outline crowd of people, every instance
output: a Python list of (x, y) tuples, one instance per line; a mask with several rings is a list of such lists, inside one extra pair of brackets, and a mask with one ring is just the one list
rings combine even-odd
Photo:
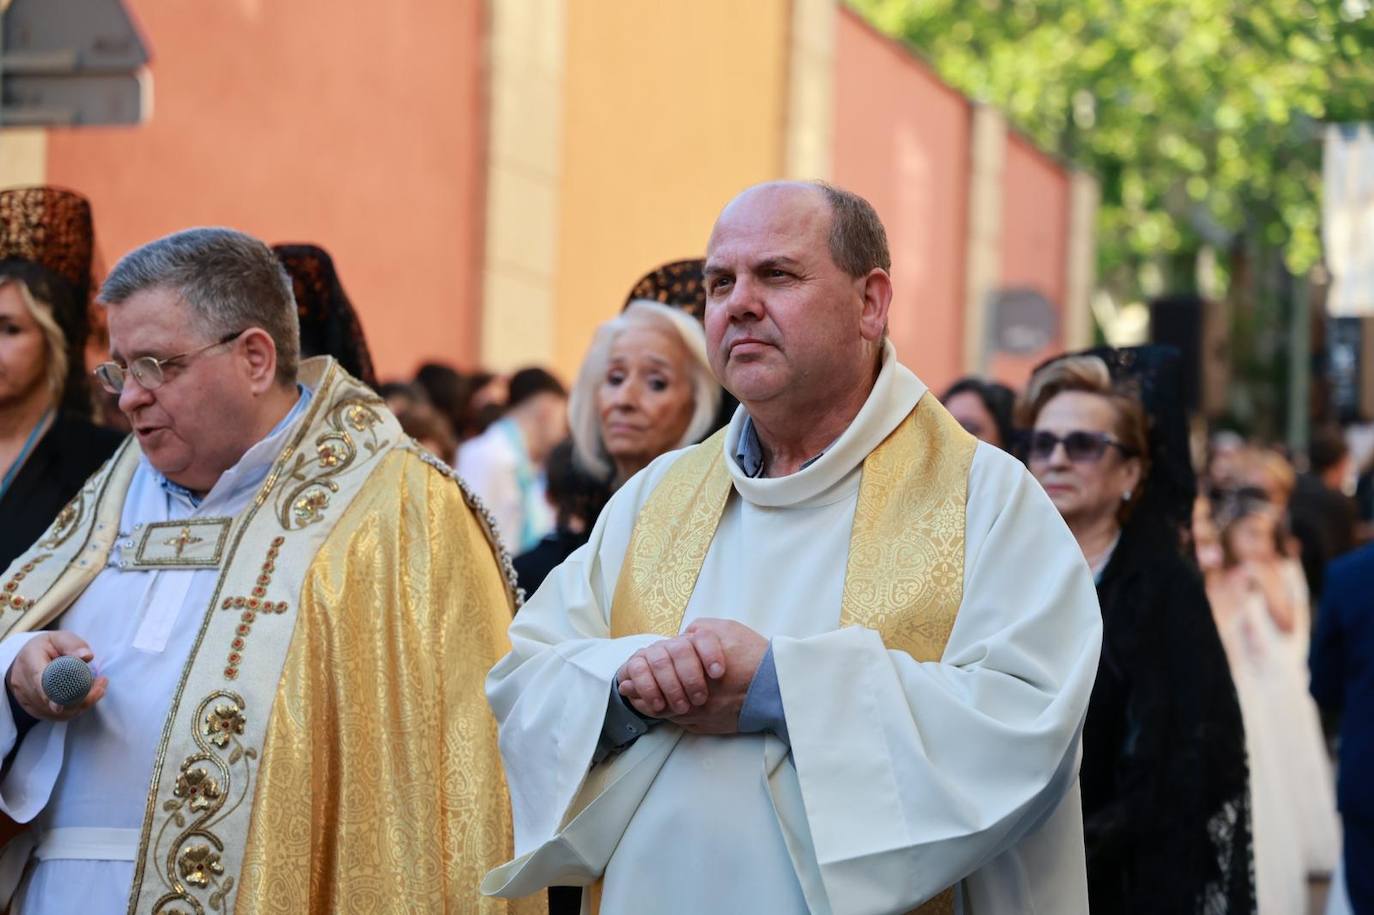
[[(1103, 654), (1084, 731), (1083, 800), (1091, 893), (1096, 911), (1183, 911), (1202, 898), (1210, 911), (1243, 911), (1252, 892), (1260, 913), (1305, 912), (1312, 890), (1335, 874), (1341, 846), (1331, 759), (1318, 708), (1308, 690), (1308, 653), (1326, 567), (1363, 540), (1353, 488), (1356, 471), (1339, 430), (1316, 429), (1301, 475), (1288, 454), (1222, 431), (1203, 444), (1207, 458), (1197, 474), (1175, 352), (1158, 346), (1121, 350), (1103, 349), (1057, 359), (1036, 371), (1022, 396), (1003, 383), (969, 375), (946, 388), (942, 403), (968, 432), (1024, 460), (1069, 526), (1097, 582), (1104, 623)], [(551, 508), (532, 531), (521, 513), (506, 523), (522, 587), (532, 595), (550, 571), (585, 543), (609, 495), (658, 456), (703, 440), (730, 419), (718, 411), (725, 394), (711, 375), (699, 316), (705, 308), (705, 290), (676, 274), (661, 285), (649, 274), (617, 315), (598, 330), (568, 402), (571, 436), (558, 445), (538, 434), (563, 423), (546, 412), (524, 441), (504, 432), (493, 455), (480, 426), (470, 427), (471, 445), (448, 449), (463, 476), (493, 505), (516, 501), (502, 495), (502, 485), (536, 489)], [(426, 383), (417, 375), (399, 412), (429, 413)], [(492, 376), (481, 372), (465, 385), (476, 396)], [(699, 278), (701, 261), (675, 265)], [(460, 401), (459, 418), (478, 412), (470, 401)], [(576, 894), (561, 898), (564, 911), (576, 911)], [(511, 375), (512, 387), (540, 369)]]
[[(129, 579), (102, 599), (129, 598), (144, 608), (163, 590), (209, 595), (216, 573), (181, 571), (184, 547), (222, 534), (197, 528), (203, 499), (222, 515), (228, 538), (275, 455), (239, 466), (293, 422), (312, 422), (312, 400), (337, 404), (336, 431), (317, 439), (321, 476), (307, 477), (280, 508), (286, 531), (312, 524), (331, 500), (382, 498), (345, 486), (341, 492), (332, 469), (354, 458), (343, 424), (362, 434), (397, 423), (389, 447), (458, 478), (480, 499), (481, 526), (513, 559), (514, 584), (532, 601), (516, 614), (512, 650), (488, 682), (509, 770), (512, 752), (543, 762), (539, 773), (509, 773), (517, 850), (534, 852), (483, 891), (524, 896), (531, 887), (550, 886), (549, 910), (578, 912), (583, 891), (560, 883), (589, 884), (590, 853), (563, 851), (581, 858), (547, 861), (569, 824), (549, 819), (571, 803), (588, 763), (568, 748), (583, 745), (594, 764), (612, 768), (634, 755), (626, 749), (657, 746), (647, 735), (662, 721), (680, 721), (686, 736), (662, 750), (660, 779), (680, 778), (681, 791), (716, 791), (688, 774), (683, 759), (697, 759), (724, 785), (738, 761), (710, 741), (685, 699), (680, 710), (661, 677), (646, 671), (661, 658), (640, 641), (613, 659), (576, 660), (580, 639), (612, 639), (650, 629), (621, 629), (622, 590), (687, 577), (678, 618), (694, 620), (679, 638), (703, 656), (696, 669), (705, 678), (708, 648), (735, 636), (684, 601), (705, 587), (719, 601), (755, 596), (707, 538), (692, 569), (659, 554), (692, 551), (675, 531), (663, 534), (667, 546), (641, 542), (641, 521), (666, 510), (658, 496), (671, 482), (688, 494), (662, 520), (688, 526), (717, 484), (743, 493), (745, 508), (718, 510), (709, 529), (738, 550), (769, 542), (777, 556), (848, 546), (851, 523), (857, 538), (869, 491), (858, 488), (880, 455), (897, 453), (901, 416), (925, 416), (925, 435), (956, 443), (958, 426), (980, 441), (964, 458), (969, 524), (986, 513), (987, 530), (968, 530), (953, 604), (967, 606), (993, 564), (1014, 564), (1017, 549), (1034, 549), (1003, 517), (1054, 509), (1075, 546), (1073, 562), (1055, 577), (1058, 558), (1025, 583), (1026, 601), (1065, 607), (1082, 599), (1082, 582), (1095, 583), (1102, 645), (1090, 664), (1091, 695), (1077, 712), (1012, 691), (997, 701), (1005, 720), (951, 714), (952, 734), (1025, 747), (1037, 768), (1016, 771), (1028, 783), (1012, 814), (960, 793), (959, 779), (978, 773), (943, 770), (920, 732), (932, 741), (944, 731), (916, 711), (917, 728), (885, 732), (885, 739), (831, 722), (833, 735), (782, 714), (793, 711), (797, 665), (813, 664), (822, 678), (831, 659), (797, 650), (815, 632), (778, 630), (741, 693), (738, 730), (754, 718), (764, 744), (771, 801), (791, 844), (774, 850), (783, 862), (815, 858), (820, 876), (795, 888), (797, 906), (814, 908), (825, 893), (838, 894), (825, 854), (864, 856), (864, 838), (828, 850), (832, 838), (806, 832), (839, 802), (816, 785), (828, 739), (899, 748), (953, 792), (948, 809), (896, 792), (897, 817), (952, 817), (920, 838), (889, 839), (896, 846), (924, 849), (937, 845), (963, 815), (998, 823), (976, 828), (982, 843), (951, 859), (988, 861), (1009, 850), (1002, 837), (1041, 833), (1065, 815), (1056, 794), (1042, 810), (1038, 792), (1058, 782), (1068, 744), (1043, 747), (1044, 733), (1060, 724), (1070, 741), (1081, 727), (1081, 820), (1087, 897), (1094, 912), (1306, 912), (1311, 884), (1337, 875), (1334, 894), (1369, 912), (1374, 905), (1374, 796), (1357, 780), (1374, 743), (1354, 716), (1374, 686), (1361, 662), (1373, 564), (1359, 501), (1353, 496), (1360, 473), (1339, 429), (1317, 429), (1300, 457), (1221, 431), (1200, 443), (1184, 410), (1178, 352), (1165, 347), (1100, 348), (1050, 359), (1026, 379), (1021, 389), (974, 377), (958, 380), (939, 398), (957, 426), (935, 433), (940, 421), (917, 409), (925, 387), (897, 363), (882, 325), (863, 326), (869, 361), (881, 366), (844, 424), (826, 432), (824, 412), (792, 433), (769, 405), (786, 396), (736, 364), (719, 362), (720, 316), (746, 281), (744, 269), (682, 259), (649, 271), (621, 302), (610, 303), (571, 387), (537, 365), (508, 374), (423, 364), (409, 381), (377, 379), (362, 328), (328, 253), (316, 245), (278, 245), (269, 250), (291, 285), (287, 298), (241, 237), (173, 237), (118, 265), (99, 299), (123, 328), (112, 328), (111, 341), (125, 346), (86, 371), (89, 331), (98, 278), (92, 275), (93, 227), (89, 205), (79, 195), (44, 187), (0, 192), (0, 567), (8, 569), (0, 604), (29, 612), (26, 579), (93, 513), (118, 528), (123, 560), (171, 585)], [(176, 351), (147, 345), (133, 322), (152, 289), (199, 289), (197, 251), (249, 265), (230, 277), (258, 298), (290, 301), (297, 330), (271, 328), (271, 319), (226, 301), (210, 335)], [(235, 455), (201, 483), (179, 467), (201, 467), (210, 458), (187, 444), (178, 451), (175, 406), (151, 406), (154, 393), (217, 348), (242, 349), (242, 376), (251, 395), (235, 415), (231, 397), (213, 422), (234, 414), (250, 432), (218, 447)], [(0, 805), (16, 821), (46, 816), (25, 804), (11, 780), (18, 777), (32, 797), (79, 795), (58, 773), (63, 756), (30, 748), (46, 716), (62, 724), (102, 699), (119, 666), (106, 665), (85, 705), (47, 716), (13, 683), (30, 633), (1, 659), (10, 698), (8, 719), (0, 712), (7, 768)], [(1070, 696), (1091, 634), (1079, 627), (1072, 645), (1026, 647), (996, 639), (1020, 625), (999, 620), (994, 632), (946, 631), (928, 662), (962, 651), (976, 669), (980, 652), (1029, 664), (1012, 678), (1034, 679), (1043, 672), (1046, 692)], [(96, 510), (113, 473), (174, 506), (128, 527), (134, 509)], [(158, 624), (106, 635), (147, 648), (187, 641), (174, 666), (145, 672), (151, 680), (180, 672), (193, 629), (174, 630), (165, 612)], [(831, 241), (832, 266), (870, 284), (859, 291), (859, 302), (880, 302), (887, 280), (882, 256), (866, 262), (860, 249), (853, 269)], [(992, 877), (960, 883), (964, 901), (1066, 899), (1028, 886), (1012, 891)], [(298, 339), (299, 357), (332, 356), (348, 398), (332, 389), (334, 375), (298, 379), (291, 347), (281, 342)], [(594, 893), (632, 894), (645, 890), (613, 856), (603, 861)], [(814, 491), (789, 492), (772, 479), (783, 455), (828, 482)], [(866, 203), (824, 185), (818, 203), (873, 232)], [(61, 896), (70, 874), (30, 869), (25, 898), (41, 904)], [(143, 527), (178, 531), (173, 559), (145, 560), (136, 538)], [(673, 477), (689, 461), (670, 456), (727, 451), (729, 476), (700, 465), (700, 480)], [(68, 765), (95, 764), (108, 749), (88, 733), (87, 751), (74, 740), (83, 732), (75, 721), (68, 736)], [(592, 696), (597, 737), (587, 737), (568, 697)], [(503, 635), (467, 662), (484, 673), (507, 648)], [(228, 670), (238, 671), (252, 620), (246, 612), (230, 653)], [(777, 747), (807, 761), (790, 780), (778, 775)], [(949, 688), (980, 697), (1011, 689), (1006, 683), (974, 682)], [(509, 613), (499, 577), (471, 579)], [(160, 476), (138, 477), (128, 431)], [(344, 587), (323, 571), (313, 588), (319, 602)], [(430, 515), (465, 525), (453, 504), (429, 502)], [(52, 634), (47, 655), (91, 651)], [(711, 250), (744, 251), (726, 235), (728, 207)], [(262, 598), (272, 581), (274, 546), (252, 593)], [(899, 668), (894, 682), (916, 690), (922, 666)], [(720, 810), (758, 803), (737, 785)], [(773, 344), (764, 336), (733, 341), (731, 353)], [(190, 756), (171, 795), (190, 797)], [(1009, 552), (1001, 558), (978, 557), (976, 537)], [(749, 274), (747, 282), (778, 289), (796, 281)], [(456, 622), (491, 617), (468, 606), (450, 608)], [(195, 430), (206, 442), (230, 441), (207, 421)], [(1039, 487), (1025, 492), (1014, 481), (1023, 464)], [(1330, 748), (1339, 744), (1340, 817)], [(252, 483), (224, 489), (222, 474), (243, 473)], [(816, 594), (843, 580), (849, 614), (849, 578), (816, 580)], [(603, 780), (607, 796), (635, 780), (621, 771), (622, 781)], [(337, 711), (307, 704), (323, 728)], [(401, 490), (418, 483), (412, 470), (397, 469)], [(888, 397), (893, 420), (879, 419), (878, 397)], [(42, 860), (83, 857), (50, 848)], [(62, 833), (63, 817), (47, 818), (44, 829)], [(767, 200), (769, 207), (799, 207), (794, 199)], [(412, 601), (418, 584), (394, 583)], [(812, 206), (816, 185), (795, 192)], [(805, 597), (770, 579), (772, 591)], [(108, 538), (91, 527), (92, 550)], [(894, 868), (925, 858), (892, 858)], [(819, 716), (826, 700), (808, 695)]]

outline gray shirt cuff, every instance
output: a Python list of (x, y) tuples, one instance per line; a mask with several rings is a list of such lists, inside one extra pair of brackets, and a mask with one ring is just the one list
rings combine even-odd
[(602, 729), (592, 760), (593, 764), (599, 764), (611, 755), (626, 748), (650, 730), (652, 726), (658, 723), (659, 719), (642, 716), (632, 707), (618, 691), (618, 683), (613, 677)]
[(785, 716), (776, 670), (771, 642), (752, 679), (739, 716), (738, 730), (742, 733), (770, 732), (790, 745)]

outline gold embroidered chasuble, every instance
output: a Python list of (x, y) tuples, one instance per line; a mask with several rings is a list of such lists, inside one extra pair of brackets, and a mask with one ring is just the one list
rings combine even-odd
[[(965, 500), (976, 442), (927, 391), (907, 417), (864, 461), (845, 574), (839, 626), (860, 626), (878, 631), (887, 648), (904, 651), (920, 662), (941, 659), (963, 597)], [(611, 633), (613, 639), (645, 632), (669, 638), (680, 633), (683, 617), (733, 486), (722, 448), (727, 430), (722, 430), (675, 462), (648, 498), (634, 526), (612, 604)], [(916, 910), (925, 915), (954, 912), (954, 892), (949, 888)], [(600, 882), (591, 888), (593, 912), (599, 907)]]
[[(301, 377), (316, 393), (254, 499), (237, 517), (154, 525), (142, 534), (135, 560), (144, 567), (220, 568), (218, 583), (198, 632), (163, 729), (152, 776), (129, 904), (130, 913), (463, 911), (487, 913), (544, 911), (543, 898), (511, 901), (481, 898), (476, 890), (483, 872), (511, 856), (512, 828), (495, 730), (481, 690), (486, 671), (509, 647), (506, 632), (515, 598), (509, 564), (480, 505), (445, 467), (408, 439), (376, 396), (327, 358), (303, 362)], [(107, 563), (139, 452), (131, 440), (83, 488), (37, 544), (11, 566), (0, 583), (0, 632), (6, 635), (44, 627), (59, 617)]]

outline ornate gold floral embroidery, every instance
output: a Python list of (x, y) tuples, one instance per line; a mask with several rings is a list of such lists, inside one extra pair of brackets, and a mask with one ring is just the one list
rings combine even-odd
[(377, 435), (376, 427), (382, 424), (382, 417), (372, 408), (379, 402), (375, 397), (362, 396), (341, 401), (333, 407), (326, 421), (329, 429), (316, 439), (313, 457), (303, 453), (297, 454), (289, 470), (283, 472), (287, 484), (279, 492), (277, 498), (277, 516), (283, 528), (290, 530), (299, 529), (320, 521), (329, 505), (331, 495), (340, 489), (335, 479), (357, 461), (360, 446), (368, 458), (376, 455), (384, 445)]
[(216, 706), (205, 718), (205, 734), (216, 747), (225, 748), (230, 740), (237, 736), (243, 736), (246, 720), (237, 707), (226, 704)]
[[(178, 915), (188, 906), (195, 915), (211, 912), (227, 913), (236, 878), (228, 874), (222, 857), (225, 842), (213, 830), (248, 800), (252, 782), (252, 766), (258, 755), (255, 748), (244, 746), (238, 738), (245, 726), (245, 700), (235, 692), (217, 691), (202, 700), (193, 719), (200, 724), (191, 734), (199, 751), (183, 760), (169, 799), (163, 803), (162, 810), (170, 815), (156, 833), (155, 850), (164, 862), (159, 878), (167, 890), (152, 907), (154, 915)], [(211, 890), (203, 899), (197, 891)], [(173, 825), (179, 832), (168, 837)]]
[(357, 431), (363, 431), (381, 421), (377, 414), (360, 403), (355, 402), (346, 409), (347, 422)]
[(185, 798), (191, 811), (199, 812), (205, 809), (222, 795), (222, 790), (219, 785), (204, 768), (198, 767), (187, 768), (183, 766), (173, 789), (174, 797)]
[(197, 888), (205, 889), (214, 878), (224, 874), (224, 870), (219, 854), (214, 852), (206, 843), (187, 847), (178, 857), (178, 870), (183, 879), (190, 885)]
[[(221, 604), (221, 609), (236, 609), (240, 611), (240, 623), (231, 642), (224, 672), (225, 679), (232, 680), (237, 678), (247, 638), (258, 613), (283, 614), (289, 608), (285, 601), (272, 602), (265, 599), (275, 568), (275, 564), (281, 547), (285, 541), (285, 537), (277, 536), (272, 541), (256, 582), (249, 597), (225, 597)], [(243, 730), (240, 724), (239, 733)]]
[(292, 507), (292, 513), (296, 520), (303, 525), (319, 520), (322, 514), (322, 510), (329, 505), (329, 494), (322, 490), (315, 490), (306, 493), (295, 501)]
[(51, 554), (44, 553), (35, 556), (23, 564), (0, 589), (0, 609), (9, 608), (21, 611), (26, 610), (34, 605), (34, 600), (25, 598), (17, 593), (20, 585), (28, 575), (40, 564), (49, 558)]
[(55, 549), (67, 540), (77, 528), (84, 511), (84, 499), (85, 493), (79, 491), (75, 497), (63, 508), (51, 526), (47, 537), (42, 540), (39, 545), (45, 549)]

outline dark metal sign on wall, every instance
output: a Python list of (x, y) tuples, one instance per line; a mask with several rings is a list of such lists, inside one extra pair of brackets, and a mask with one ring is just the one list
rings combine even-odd
[(1057, 339), (1059, 328), (1059, 316), (1053, 304), (1036, 289), (1028, 287), (1009, 287), (994, 291), (989, 297), (990, 335), (991, 352), (1022, 356), (1036, 354), (1048, 347)]
[(151, 77), (146, 68), (150, 56), (121, 0), (13, 0), (7, 6), (0, 0), (0, 126), (132, 125), (145, 121), (151, 112)]

